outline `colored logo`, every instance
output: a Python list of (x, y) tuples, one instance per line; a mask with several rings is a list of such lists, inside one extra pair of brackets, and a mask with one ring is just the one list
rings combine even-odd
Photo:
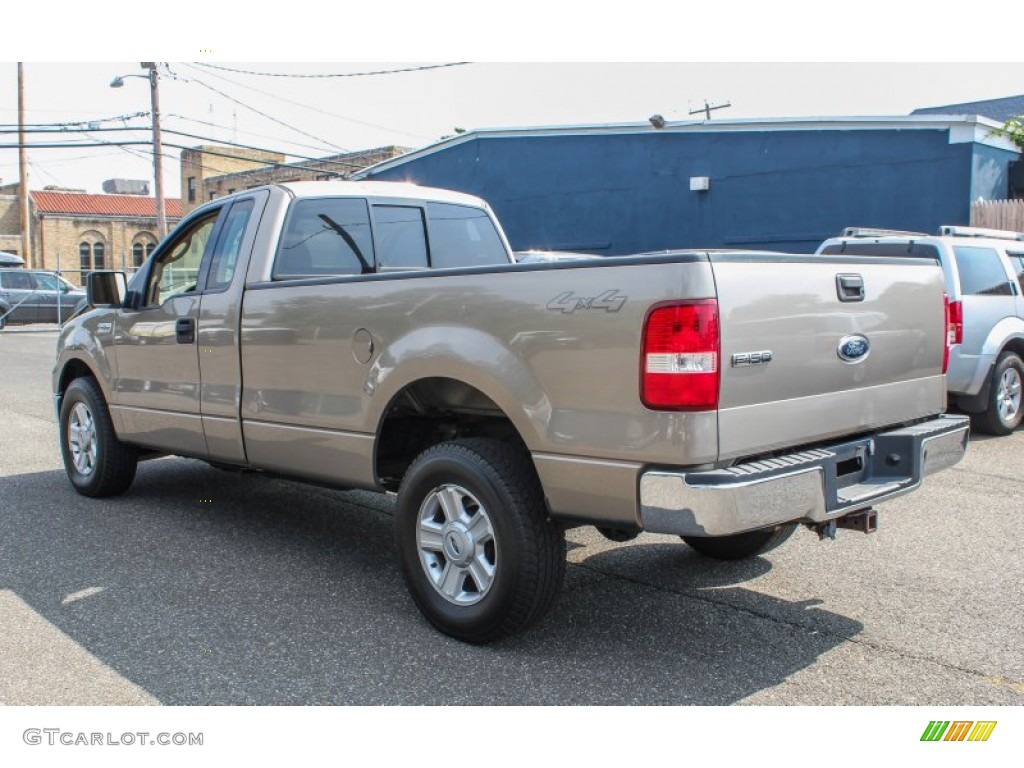
[(866, 358), (870, 349), (870, 343), (866, 337), (859, 335), (844, 336), (839, 342), (837, 351), (840, 358), (845, 362), (856, 363)]
[(920, 740), (925, 741), (987, 741), (994, 730), (998, 721), (930, 721)]

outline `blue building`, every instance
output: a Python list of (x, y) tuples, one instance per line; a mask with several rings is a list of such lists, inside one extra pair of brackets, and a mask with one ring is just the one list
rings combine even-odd
[(1007, 165), (1021, 155), (1010, 141), (993, 133), (1002, 123), (975, 115), (920, 115), (886, 118), (829, 118), (692, 121), (605, 125), (473, 130), (369, 168), (356, 177), (406, 181), (467, 192), (485, 198), (498, 213), (514, 249), (572, 250), (611, 255), (683, 247), (695, 247), (813, 251), (821, 241), (852, 225), (934, 232), (941, 224), (969, 224), (971, 201), (1007, 197)]

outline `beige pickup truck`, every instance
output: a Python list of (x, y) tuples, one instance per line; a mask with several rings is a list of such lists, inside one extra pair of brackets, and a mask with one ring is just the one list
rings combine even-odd
[(718, 559), (750, 557), (777, 546), (801, 523), (831, 537), (837, 528), (874, 529), (873, 503), (916, 489), (925, 475), (957, 463), (966, 448), (967, 419), (943, 415), (950, 326), (940, 268), (931, 260), (684, 251), (622, 257), (514, 263), (505, 237), (485, 202), (469, 196), (405, 184), (321, 182), (259, 188), (212, 201), (184, 219), (127, 285), (123, 273), (93, 273), (88, 284), (92, 309), (68, 324), (60, 336), (53, 381), (66, 474), (79, 493), (97, 497), (126, 492), (141, 460), (173, 454), (335, 486), (397, 493), (396, 547), (410, 592), (425, 617), (442, 631), (467, 642), (487, 642), (519, 630), (540, 618), (552, 603), (564, 574), (564, 529), (589, 523), (616, 541), (647, 531), (679, 535), (695, 550)]

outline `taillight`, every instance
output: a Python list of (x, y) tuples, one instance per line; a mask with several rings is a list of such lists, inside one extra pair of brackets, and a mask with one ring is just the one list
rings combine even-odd
[(720, 344), (717, 300), (709, 299), (655, 307), (649, 314), (644, 327), (641, 366), (641, 399), (645, 406), (654, 409), (679, 410), (715, 409), (718, 405)]
[(948, 303), (947, 329), (948, 343), (950, 345), (963, 343), (963, 308), (961, 302), (957, 301)]

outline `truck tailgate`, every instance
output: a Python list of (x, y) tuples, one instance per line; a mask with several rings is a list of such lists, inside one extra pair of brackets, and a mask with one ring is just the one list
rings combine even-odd
[(841, 258), (760, 254), (710, 254), (719, 300), (721, 340), (719, 419), (719, 459), (758, 455), (775, 449), (906, 422), (945, 410), (945, 389), (942, 368), (945, 343), (944, 289), (941, 270), (934, 262), (918, 259)]

